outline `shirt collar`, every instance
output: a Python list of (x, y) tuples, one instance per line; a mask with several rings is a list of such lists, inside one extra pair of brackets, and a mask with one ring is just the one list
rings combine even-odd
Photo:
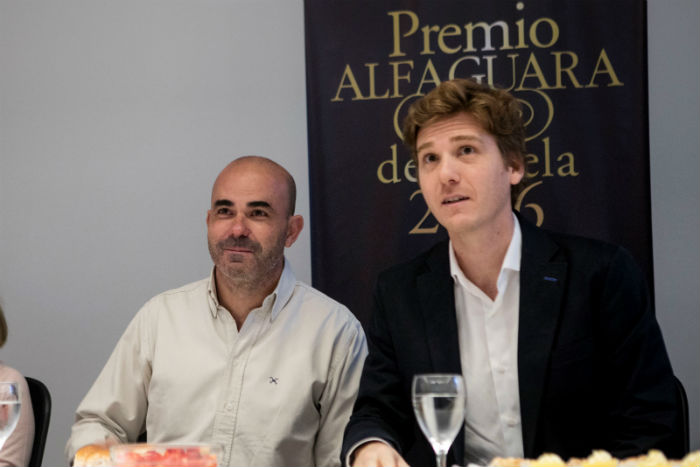
[[(513, 212), (514, 228), (512, 237), (501, 267), (499, 275), (498, 286), (500, 290), (504, 270), (520, 271), (520, 263), (522, 251), (522, 232), (517, 217)], [(466, 277), (458, 264), (452, 241), (450, 239), (449, 244), (449, 253), (450, 273), (454, 280), (463, 286), (471, 283)]]
[[(270, 319), (273, 320), (278, 316), (281, 310), (291, 297), (296, 283), (296, 278), (290, 265), (285, 257), (283, 270), (276, 287), (263, 301), (261, 308), (268, 310), (271, 309)], [(213, 318), (217, 318), (218, 310), (220, 305), (218, 299), (216, 288), (215, 273), (215, 267), (213, 267), (208, 282), (208, 293), (210, 309)]]
[(287, 303), (291, 297), (296, 285), (296, 278), (289, 262), (285, 259), (285, 264), (279, 281), (276, 288), (271, 295), (266, 298), (267, 301), (270, 297), (275, 296), (271, 314), (271, 320), (274, 320), (278, 316), (282, 309)]
[(502, 269), (509, 269), (515, 271), (520, 271), (520, 266), (522, 250), (522, 232), (517, 217), (513, 213), (514, 227), (513, 235), (502, 266)]

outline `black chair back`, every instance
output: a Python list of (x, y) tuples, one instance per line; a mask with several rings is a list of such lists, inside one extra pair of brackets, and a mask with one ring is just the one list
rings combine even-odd
[(680, 380), (674, 375), (674, 379), (676, 395), (680, 411), (680, 420), (677, 429), (677, 435), (674, 444), (676, 444), (676, 449), (682, 451), (682, 456), (688, 453), (690, 448), (689, 421), (689, 411), (687, 395), (685, 390)]
[(29, 466), (32, 467), (41, 467), (48, 431), (50, 421), (51, 409), (51, 397), (48, 388), (40, 381), (34, 378), (26, 377), (34, 413), (35, 429), (34, 439)]

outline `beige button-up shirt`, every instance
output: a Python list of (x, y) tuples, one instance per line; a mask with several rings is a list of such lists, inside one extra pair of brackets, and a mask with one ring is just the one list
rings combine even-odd
[(110, 438), (131, 443), (146, 429), (149, 442), (189, 443), (198, 442), (219, 444), (224, 448), (220, 466), (338, 466), (343, 430), (352, 410), (367, 349), (361, 325), (347, 308), (296, 279), (287, 262), (277, 287), (264, 301), (261, 307), (252, 311), (239, 331), (229, 312), (218, 304), (214, 276), (156, 296), (144, 305), (131, 322), (96, 381), (79, 406), (66, 451), (69, 460), (81, 446)]

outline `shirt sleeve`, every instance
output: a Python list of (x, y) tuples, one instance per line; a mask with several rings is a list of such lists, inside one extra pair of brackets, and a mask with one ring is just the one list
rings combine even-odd
[(329, 380), (320, 401), (321, 420), (314, 448), (315, 466), (340, 466), (340, 452), (344, 428), (348, 421), (356, 398), (361, 374), (365, 358), (367, 354), (367, 346), (364, 333), (358, 321), (354, 320), (345, 326), (338, 344), (334, 350), (333, 366)]
[(67, 443), (65, 453), (70, 464), (77, 450), (88, 444), (103, 443), (107, 441), (126, 442), (134, 442), (144, 429), (147, 409), (147, 393), (151, 375), (152, 352), (150, 327), (152, 318), (146, 305), (133, 319), (120, 339), (102, 371), (76, 410), (76, 414), (70, 437)]
[(28, 387), (25, 378), (17, 371), (9, 367), (4, 367), (1, 376), (3, 381), (16, 381), (18, 385), (20, 400), (21, 404), (20, 409), (20, 416), (13, 432), (8, 438), (0, 451), (0, 466), (26, 466), (29, 464), (33, 442), (35, 429), (32, 403)]

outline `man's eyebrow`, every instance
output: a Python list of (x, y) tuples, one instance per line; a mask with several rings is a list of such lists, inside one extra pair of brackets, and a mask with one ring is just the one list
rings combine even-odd
[(467, 134), (468, 135), (458, 135), (451, 138), (450, 137), (450, 141), (455, 141), (470, 140), (478, 142), (481, 142), (482, 140), (479, 136), (475, 135), (471, 135)]
[(233, 206), (234, 203), (227, 199), (220, 199), (214, 202), (214, 207), (223, 206), (229, 206), (227, 207)]
[[(483, 140), (479, 136), (466, 134), (464, 135), (458, 135), (450, 138), (450, 141), (453, 142), (465, 140), (470, 140), (480, 142)], [(424, 149), (432, 146), (432, 141), (429, 141), (421, 145), (416, 148), (416, 152), (419, 152)]]
[(416, 152), (420, 152), (422, 149), (427, 148), (431, 146), (432, 146), (432, 142), (427, 142), (421, 145), (416, 148)]
[(272, 209), (272, 207), (268, 202), (264, 201), (252, 201), (247, 203), (247, 206), (252, 208), (253, 207), (265, 207), (271, 209)]
[[(260, 207), (264, 208), (273, 209), (269, 202), (260, 200), (261, 201), (254, 201), (248, 202), (246, 206), (249, 208), (255, 208)], [(227, 199), (219, 199), (214, 202), (214, 207), (224, 206), (229, 207), (235, 206), (233, 202)]]

